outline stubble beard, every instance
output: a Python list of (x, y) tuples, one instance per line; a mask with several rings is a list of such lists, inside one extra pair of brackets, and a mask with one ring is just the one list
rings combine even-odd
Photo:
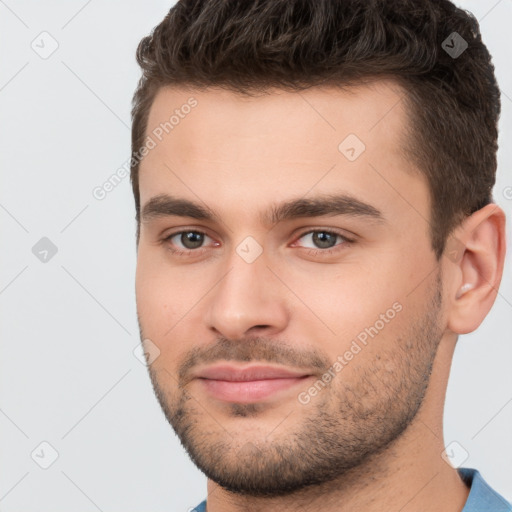
[[(383, 348), (375, 359), (368, 360), (352, 382), (345, 382), (343, 371), (308, 404), (302, 405), (297, 401), (296, 407), (307, 408), (305, 415), (301, 409), (301, 422), (283, 421), (287, 428), (276, 428), (258, 436), (251, 430), (250, 438), (244, 437), (244, 432), (229, 432), (212, 418), (185, 387), (167, 391), (164, 383), (169, 382), (169, 373), (149, 368), (153, 388), (165, 415), (194, 464), (210, 479), (232, 493), (257, 497), (274, 497), (290, 495), (312, 487), (328, 484), (357, 469), (382, 452), (401, 436), (414, 419), (425, 397), (438, 345), (442, 335), (438, 325), (438, 318), (441, 307), (441, 281), (438, 273), (435, 289), (420, 318), (415, 318), (391, 344), (386, 340), (387, 349)], [(263, 404), (229, 404), (229, 416), (246, 417), (249, 423), (266, 409)], [(262, 341), (260, 346), (254, 345), (261, 354), (272, 350), (277, 344)], [(224, 339), (219, 347), (229, 347), (240, 355), (244, 349)], [(371, 343), (383, 343), (378, 335)], [(235, 359), (248, 360), (246, 355)]]

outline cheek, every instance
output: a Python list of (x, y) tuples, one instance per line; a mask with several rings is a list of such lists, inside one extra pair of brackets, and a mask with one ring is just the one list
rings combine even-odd
[(298, 330), (307, 340), (313, 340), (328, 356), (333, 363), (341, 356), (345, 377), (350, 380), (356, 376), (351, 372), (357, 372), (366, 366), (384, 365), (383, 373), (396, 371), (393, 350), (401, 344), (409, 341), (403, 339), (404, 332), (408, 327), (408, 318), (421, 310), (421, 298), (425, 292), (420, 285), (417, 294), (410, 294), (411, 284), (405, 263), (390, 254), (387, 258), (381, 257), (378, 262), (362, 262), (349, 265), (329, 266), (315, 272), (306, 272), (294, 275), (288, 274), (298, 284), (296, 289), (302, 291), (299, 296), (310, 311), (306, 311), (303, 305), (296, 302), (297, 309), (294, 316), (298, 324)]
[(160, 257), (147, 251), (140, 251), (138, 258), (135, 283), (137, 304), (137, 311), (143, 336), (150, 339), (158, 348), (160, 352), (159, 357), (152, 363), (152, 367), (165, 382), (174, 385), (177, 366), (187, 351), (193, 348), (199, 325), (194, 319), (199, 307), (198, 300), (204, 293), (198, 285), (202, 280), (188, 275), (185, 267), (177, 267), (173, 268), (161, 261)]
[[(288, 281), (292, 283), (303, 304), (296, 302), (297, 308), (301, 310), (305, 307), (312, 313), (324, 322), (326, 329), (335, 338), (350, 336), (371, 325), (397, 301), (402, 302), (403, 298), (402, 285), (394, 276), (399, 272), (398, 268), (390, 269), (390, 262), (380, 261), (380, 264), (347, 264), (319, 266), (312, 271), (296, 273), (288, 272)], [(312, 315), (302, 315), (298, 316), (304, 324), (311, 323)], [(386, 264), (389, 270), (385, 272)]]
[(163, 267), (150, 259), (145, 253), (139, 252), (137, 264), (135, 284), (137, 311), (145, 337), (159, 339), (169, 336), (172, 331), (166, 336), (168, 332), (179, 319), (179, 312), (177, 306), (183, 299), (184, 290), (180, 283), (176, 283)]
[(179, 313), (174, 308), (174, 303), (172, 299), (173, 289), (166, 284), (166, 280), (160, 278), (156, 279), (151, 271), (138, 267), (137, 272), (136, 285), (137, 311), (143, 338), (148, 339), (158, 348), (158, 356), (151, 364), (151, 369), (158, 381), (160, 386), (168, 391), (169, 387), (175, 380), (176, 368), (174, 363), (179, 357), (178, 350), (182, 343), (177, 343)]

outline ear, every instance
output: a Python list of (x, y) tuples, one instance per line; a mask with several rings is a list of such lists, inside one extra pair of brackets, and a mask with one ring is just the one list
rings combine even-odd
[(448, 304), (448, 327), (453, 333), (464, 334), (474, 331), (482, 322), (494, 303), (502, 277), (506, 247), (505, 236), (505, 215), (503, 211), (498, 205), (491, 203), (471, 215), (453, 232), (448, 241), (444, 254), (448, 259), (448, 270), (450, 274), (447, 300)]

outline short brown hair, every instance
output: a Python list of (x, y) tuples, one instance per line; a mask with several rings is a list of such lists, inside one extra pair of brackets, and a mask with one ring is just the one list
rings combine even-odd
[[(285, 90), (298, 91), (321, 85), (347, 86), (378, 78), (391, 78), (402, 87), (408, 108), (410, 125), (405, 152), (428, 180), (432, 206), (430, 224), (432, 247), (438, 259), (443, 253), (448, 235), (464, 218), (492, 201), (492, 191), (495, 181), (500, 94), (489, 52), (481, 39), (478, 22), (472, 14), (457, 7), (447, 0), (179, 0), (150, 35), (142, 39), (137, 50), (137, 60), (143, 72), (133, 99), (131, 180), (135, 199), (138, 243), (140, 226), (139, 163), (133, 156), (143, 145), (146, 134), (149, 111), (157, 92), (162, 86), (183, 85), (202, 89), (215, 85), (247, 96), (274, 87)], [(454, 37), (468, 46), (462, 54), (455, 55), (447, 50), (455, 46)]]

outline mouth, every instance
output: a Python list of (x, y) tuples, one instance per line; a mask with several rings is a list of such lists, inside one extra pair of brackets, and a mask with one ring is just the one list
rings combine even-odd
[(198, 371), (195, 376), (208, 394), (214, 398), (227, 402), (246, 403), (252, 403), (264, 400), (300, 384), (303, 384), (305, 380), (313, 376), (310, 372), (296, 371), (280, 367), (255, 365), (242, 367), (223, 364), (208, 367)]

